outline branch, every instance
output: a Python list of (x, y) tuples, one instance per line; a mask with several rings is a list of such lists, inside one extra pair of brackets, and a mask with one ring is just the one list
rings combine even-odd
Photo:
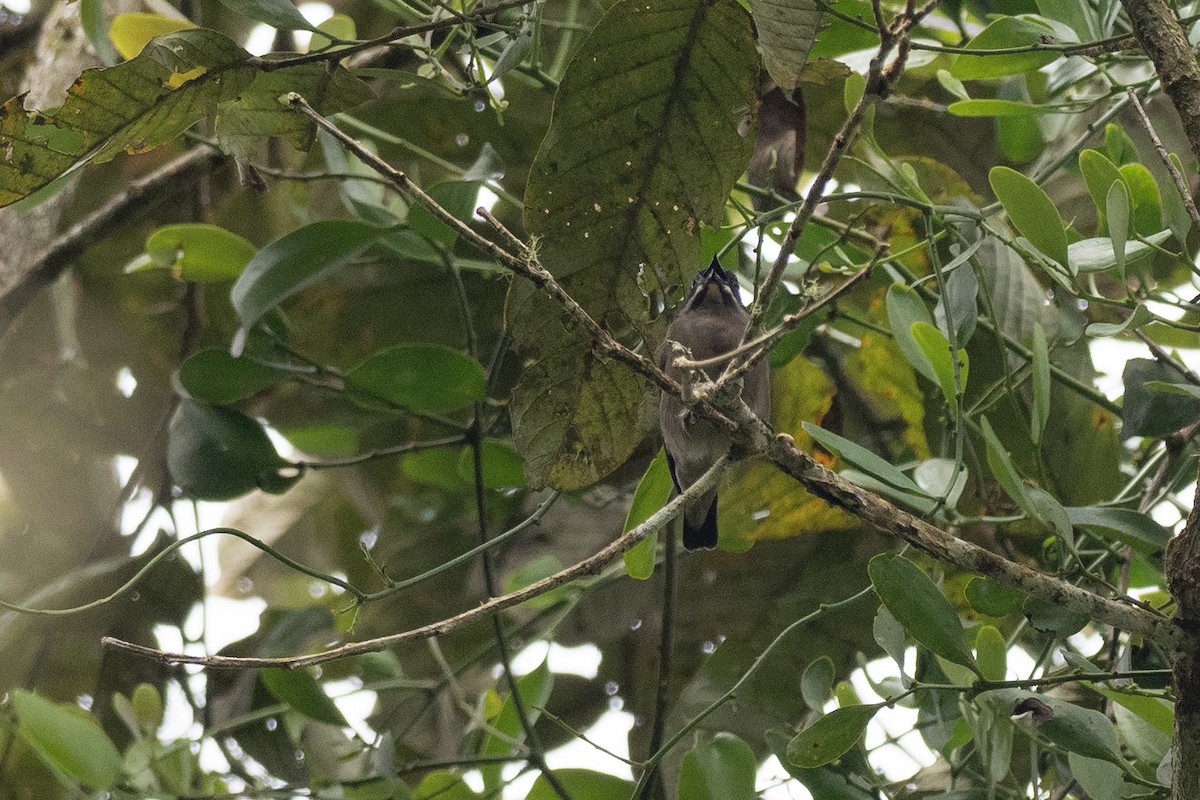
[(121, 650), (148, 657), (164, 664), (194, 664), (209, 668), (271, 668), (298, 669), (350, 656), (379, 651), (406, 642), (440, 636), (471, 623), (484, 619), (585, 576), (598, 574), (603, 568), (647, 536), (658, 531), (681, 512), (683, 505), (717, 485), (730, 462), (727, 457), (722, 457), (696, 483), (674, 498), (640, 525), (622, 535), (601, 550), (569, 567), (519, 590), (493, 598), (472, 609), (442, 620), (403, 632), (352, 643), (306, 655), (277, 658), (210, 656), (168, 652), (112, 637), (104, 637), (101, 643), (104, 648)]
[(92, 243), (111, 233), (111, 227), (118, 221), (143, 212), (185, 187), (225, 158), (224, 154), (206, 147), (197, 147), (148, 174), (131, 182), (127, 189), (117, 194), (54, 240), (45, 250), (0, 297), (0, 337), (4, 334), (40, 289), (51, 283)]
[(964, 570), (979, 573), (1070, 611), (1087, 615), (1091, 619), (1136, 634), (1160, 645), (1169, 652), (1177, 652), (1186, 644), (1186, 633), (1167, 617), (1080, 588), (1057, 578), (1038, 572), (950, 534), (837, 475), (797, 448), (788, 436), (774, 437), (768, 427), (739, 399), (735, 408), (719, 403), (738, 424), (738, 443), (754, 454), (763, 454), (812, 494), (868, 523), (883, 534), (897, 537), (939, 560)]
[(1200, 159), (1200, 67), (1194, 55), (1185, 30), (1169, 4), (1163, 0), (1122, 0), (1122, 5), (1129, 16), (1133, 31), (1146, 54), (1151, 58), (1164, 90), (1173, 103), (1179, 115), (1193, 155)]
[(1197, 209), (1190, 190), (1180, 169), (1171, 159), (1170, 155), (1158, 135), (1142, 103), (1133, 88), (1128, 88), (1127, 95), (1137, 114), (1140, 122), (1150, 139), (1181, 197), (1190, 218), (1196, 225), (1200, 226), (1200, 210)]

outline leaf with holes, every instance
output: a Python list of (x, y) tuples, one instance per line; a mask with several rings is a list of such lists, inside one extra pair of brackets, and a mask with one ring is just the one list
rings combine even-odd
[(868, 724), (880, 707), (876, 705), (852, 705), (839, 708), (822, 717), (791, 740), (787, 747), (787, 761), (797, 767), (812, 768), (831, 763), (849, 751), (862, 737)]

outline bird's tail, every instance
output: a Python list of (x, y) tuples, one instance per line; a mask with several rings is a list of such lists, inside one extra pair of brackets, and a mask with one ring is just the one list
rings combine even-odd
[(703, 513), (703, 517), (698, 513), (687, 513), (693, 509), (685, 510), (683, 517), (683, 545), (689, 551), (703, 548), (708, 549), (715, 548), (718, 541), (717, 508), (717, 498), (715, 492), (708, 501), (707, 509), (702, 505), (704, 498), (695, 506), (694, 511)]

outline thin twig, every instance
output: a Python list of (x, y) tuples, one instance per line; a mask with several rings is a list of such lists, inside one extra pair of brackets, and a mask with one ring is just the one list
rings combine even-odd
[(1135, 329), (1134, 333), (1141, 339), (1159, 362), (1175, 370), (1190, 383), (1195, 386), (1200, 386), (1200, 375), (1175, 358), (1161, 346), (1140, 329)]
[(1200, 226), (1200, 210), (1198, 210), (1184, 176), (1173, 161), (1158, 135), (1142, 103), (1133, 88), (1128, 88), (1127, 95), (1136, 112), (1144, 130), (1148, 135), (1182, 199), (1190, 218), (1196, 225)]
[(205, 656), (169, 652), (111, 637), (104, 637), (101, 643), (105, 648), (120, 650), (151, 658), (160, 663), (169, 664), (183, 663), (200, 665), (209, 668), (271, 668), (298, 669), (354, 655), (375, 652), (407, 642), (442, 635), (471, 623), (484, 619), (585, 576), (598, 574), (602, 569), (647, 536), (661, 530), (663, 526), (681, 512), (682, 506), (716, 486), (729, 464), (728, 457), (722, 457), (694, 484), (671, 500), (646, 520), (592, 555), (554, 574), (513, 592), (490, 599), (476, 607), (439, 621), (398, 633), (346, 644), (311, 654), (277, 658), (220, 656)]
[(380, 458), (461, 444), (466, 441), (466, 435), (453, 435), (434, 440), (407, 442), (394, 446), (378, 449), (344, 458), (320, 461), (300, 461), (292, 462), (295, 466), (310, 469), (323, 469), (340, 468), (359, 464)]

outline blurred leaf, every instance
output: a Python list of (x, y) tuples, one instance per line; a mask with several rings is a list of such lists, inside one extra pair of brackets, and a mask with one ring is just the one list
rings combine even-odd
[(423, 412), (445, 413), (459, 410), (485, 398), (486, 377), (480, 363), (464, 353), (441, 345), (403, 344), (376, 351), (346, 373), (346, 382), (355, 400), (366, 407), (387, 410), (397, 406)]
[[(473, 217), (476, 207), (481, 183), (477, 181), (451, 181), (433, 185), (428, 191), (431, 196), (457, 219), (468, 223)], [(459, 234), (447, 224), (421, 205), (415, 205), (410, 209), (408, 220), (410, 228), (430, 242), (441, 246), (447, 251), (452, 249)]]
[(773, 81), (785, 90), (794, 89), (798, 83), (800, 74), (808, 58), (809, 51), (821, 28), (823, 11), (815, 0), (751, 0), (750, 4), (765, 66)]
[(1010, 100), (990, 99), (963, 99), (950, 104), (947, 110), (952, 114), (962, 117), (1021, 117), (1052, 113), (1059, 111), (1053, 106), (1041, 106)]
[(192, 354), (180, 366), (178, 372), (179, 384), (191, 399), (212, 405), (227, 405), (247, 398), (289, 377), (289, 373), (244, 357), (233, 357), (226, 349), (208, 348)]
[(115, 746), (92, 716), (75, 706), (54, 703), (24, 689), (14, 689), (9, 696), (17, 718), (18, 730), (24, 740), (51, 766), (73, 780), (97, 790), (110, 789), (123, 779), (122, 759)]
[(341, 49), (347, 45), (342, 44), (334, 45), (333, 40), (351, 41), (357, 38), (357, 27), (353, 18), (341, 13), (336, 13), (317, 25), (317, 30), (321, 32), (314, 35), (309, 44), (309, 52)]
[(1174, 734), (1174, 706), (1166, 699), (1130, 693), (1101, 684), (1090, 684), (1090, 688), (1130, 711), (1149, 724), (1160, 733), (1169, 737)]
[(1093, 323), (1087, 326), (1086, 332), (1089, 337), (1103, 337), (1119, 335), (1129, 329), (1135, 330), (1148, 323), (1153, 319), (1153, 314), (1140, 302), (1131, 314), (1122, 323)]
[(1125, 364), (1122, 375), (1125, 392), (1122, 404), (1122, 437), (1139, 436), (1155, 437), (1168, 435), (1200, 419), (1200, 399), (1151, 390), (1146, 385), (1155, 381), (1170, 383), (1178, 380), (1180, 374), (1169, 366), (1152, 359), (1130, 359)]
[(839, 708), (819, 719), (791, 740), (787, 748), (787, 762), (795, 766), (806, 768), (819, 767), (835, 761), (856, 745), (863, 735), (868, 724), (880, 707), (876, 705), (852, 705)]
[(470, 789), (460, 776), (443, 770), (428, 773), (412, 793), (412, 800), (477, 800), (480, 796)]
[(993, 475), (1004, 490), (1026, 514), (1036, 517), (1036, 513), (1025, 484), (1013, 464), (1009, 454), (1000, 441), (986, 417), (981, 417), (980, 422), (986, 445), (986, 458)]
[(182, 280), (199, 283), (214, 283), (236, 278), (244, 269), (256, 252), (254, 245), (244, 238), (219, 226), (195, 223), (185, 223), (161, 227), (146, 239), (145, 249), (150, 258), (150, 265), (175, 269)]
[(1122, 797), (1123, 783), (1122, 779), (1124, 772), (1120, 766), (1109, 761), (1086, 757), (1074, 752), (1068, 752), (1068, 762), (1072, 775), (1091, 800), (1118, 800)]
[(876, 643), (893, 659), (901, 673), (903, 673), (906, 650), (906, 637), (903, 625), (899, 621), (885, 605), (881, 605), (874, 618), (872, 632)]
[(118, 14), (113, 17), (109, 30), (111, 41), (122, 58), (129, 59), (136, 57), (151, 40), (158, 36), (196, 28), (196, 24), (186, 19), (171, 17), (156, 13), (135, 12)]
[(295, 230), (272, 242), (256, 253), (231, 289), (231, 301), (240, 318), (243, 329), (247, 329), (290, 296), (314, 284), (359, 256), (383, 234), (383, 229), (358, 222), (342, 220), (321, 220)]
[[(961, 54), (955, 58), (951, 71), (952, 75), (960, 80), (974, 80), (994, 78), (1031, 72), (1055, 61), (1059, 57), (1056, 52), (1044, 52), (1009, 53), (1003, 56)], [(966, 50), (991, 50), (1035, 45), (1054, 40), (1054, 29), (1026, 17), (1016, 17), (1002, 16), (995, 20), (967, 43)]]
[(304, 30), (316, 32), (317, 28), (310, 23), (289, 0), (220, 0), (221, 4), (234, 11), (260, 22), (282, 30)]
[(1106, 198), (1106, 211), (1115, 264), (1119, 272), (1123, 275), (1125, 267), (1126, 248), (1129, 231), (1131, 198), (1129, 191), (1123, 181), (1114, 181), (1108, 191)]
[[(614, 798), (630, 796), (635, 787), (633, 783), (613, 775), (580, 768), (559, 768), (554, 770), (555, 777), (562, 787), (570, 794), (571, 800), (610, 800)], [(560, 796), (544, 775), (539, 775), (524, 800), (559, 800)]]
[(832, 689), (836, 676), (836, 670), (832, 660), (827, 656), (821, 656), (813, 661), (806, 667), (802, 676), (801, 687), (802, 695), (806, 704), (811, 709), (820, 711), (832, 695)]
[[(483, 482), (486, 489), (506, 489), (523, 487), (525, 483), (523, 461), (518, 453), (507, 444), (493, 439), (485, 439), (481, 444), (481, 455)], [(459, 455), (457, 468), (460, 476), (469, 484), (474, 484), (474, 459), (472, 448), (468, 446), (461, 449)]]
[(1019, 590), (988, 578), (975, 577), (966, 585), (965, 595), (972, 608), (987, 616), (1002, 617), (1011, 614), (1022, 608), (1026, 595)]
[(755, 790), (757, 760), (753, 751), (747, 743), (732, 733), (718, 732), (710, 738), (702, 736), (684, 757), (679, 778), (678, 796), (690, 800), (752, 800), (757, 797)]
[[(964, 249), (948, 264), (943, 267), (943, 273), (949, 272), (945, 280), (945, 300), (948, 301), (949, 315), (953, 323), (953, 332), (955, 340), (960, 347), (967, 343), (976, 329), (978, 316), (977, 303), (979, 284), (974, 270), (968, 262), (982, 244), (982, 240)], [(947, 321), (947, 303), (939, 299), (934, 315), (939, 329), (950, 339), (951, 327)]]
[(1107, 156), (1114, 164), (1121, 166), (1132, 163), (1140, 163), (1140, 157), (1132, 140), (1119, 124), (1109, 122), (1105, 125), (1105, 142), (1104, 151)]
[(955, 508), (966, 485), (968, 471), (965, 465), (960, 468), (953, 460), (945, 458), (932, 458), (919, 462), (913, 473), (913, 478), (924, 494), (932, 498), (945, 498), (946, 508)]
[(297, 477), (284, 477), (279, 471), (289, 464), (280, 457), (261, 426), (247, 416), (228, 408), (205, 406), (183, 399), (171, 419), (168, 438), (167, 462), (173, 480), (190, 498), (208, 500), (228, 500), (258, 488), (275, 493), (285, 491)]
[[(1164, 210), (1168, 226), (1178, 242), (1182, 245), (1186, 243), (1193, 224), (1190, 214), (1178, 189), (1172, 181), (1165, 189), (1162, 196)], [(1187, 181), (1187, 174), (1180, 159), (1175, 153), (1171, 153), (1169, 157), (1176, 171)]]
[(1016, 229), (1040, 251), (1063, 266), (1068, 265), (1068, 244), (1065, 230), (1057, 209), (1044, 190), (1028, 177), (1008, 167), (996, 166), (989, 171), (989, 183)]
[(643, 317), (644, 293), (662, 290), (673, 298), (687, 284), (699, 263), (698, 225), (720, 223), (727, 194), (743, 171), (752, 147), (758, 59), (749, 14), (734, 0), (695, 3), (691, 0), (664, 0), (648, 10), (643, 2), (624, 0), (610, 7), (579, 50), (590, 55), (572, 60), (558, 87), (550, 127), (531, 169), (525, 197), (525, 228), (539, 240), (542, 260), (586, 310), (601, 319), (616, 311), (633, 320)]
[(1007, 642), (998, 629), (991, 625), (983, 625), (977, 631), (975, 640), (976, 658), (983, 678), (992, 681), (1001, 681), (1005, 679), (1007, 666)]
[(402, 471), (415, 481), (454, 492), (463, 490), (473, 484), (473, 479), (469, 480), (458, 471), (461, 454), (460, 448), (440, 447), (402, 455), (400, 463)]
[[(555, 555), (545, 554), (533, 558), (521, 565), (509, 575), (504, 584), (504, 593), (511, 593), (522, 589), (554, 574), (563, 569), (563, 564)], [(564, 585), (525, 601), (525, 606), (534, 609), (551, 608), (574, 590), (570, 586)]]
[(160, 693), (154, 685), (146, 683), (141, 683), (136, 686), (131, 699), (133, 712), (146, 731), (151, 732), (155, 731), (163, 723), (163, 701)]
[[(525, 733), (511, 695), (506, 697), (499, 713), (491, 722), (492, 732), (485, 733), (479, 751), (480, 756), (498, 756), (515, 753), (525, 739)], [(518, 678), (516, 682), (528, 724), (533, 726), (549, 698), (554, 678), (547, 661), (543, 660), (541, 664), (529, 673)], [(485, 764), (480, 766), (484, 784), (492, 792), (500, 785), (501, 764)]]
[(883, 553), (871, 559), (868, 570), (873, 585), (882, 602), (911, 635), (923, 646), (949, 661), (975, 669), (975, 662), (957, 613), (930, 578), (908, 559), (891, 553)]
[(275, 698), (311, 719), (342, 727), (350, 725), (336, 705), (313, 675), (307, 670), (264, 669), (259, 674), (259, 678)]
[[(674, 487), (667, 464), (664, 450), (660, 449), (639, 481), (623, 527), (624, 534), (641, 524), (669, 501)], [(649, 579), (654, 571), (656, 556), (657, 532), (647, 537), (623, 554), (626, 572), (631, 577), (641, 580)]]

